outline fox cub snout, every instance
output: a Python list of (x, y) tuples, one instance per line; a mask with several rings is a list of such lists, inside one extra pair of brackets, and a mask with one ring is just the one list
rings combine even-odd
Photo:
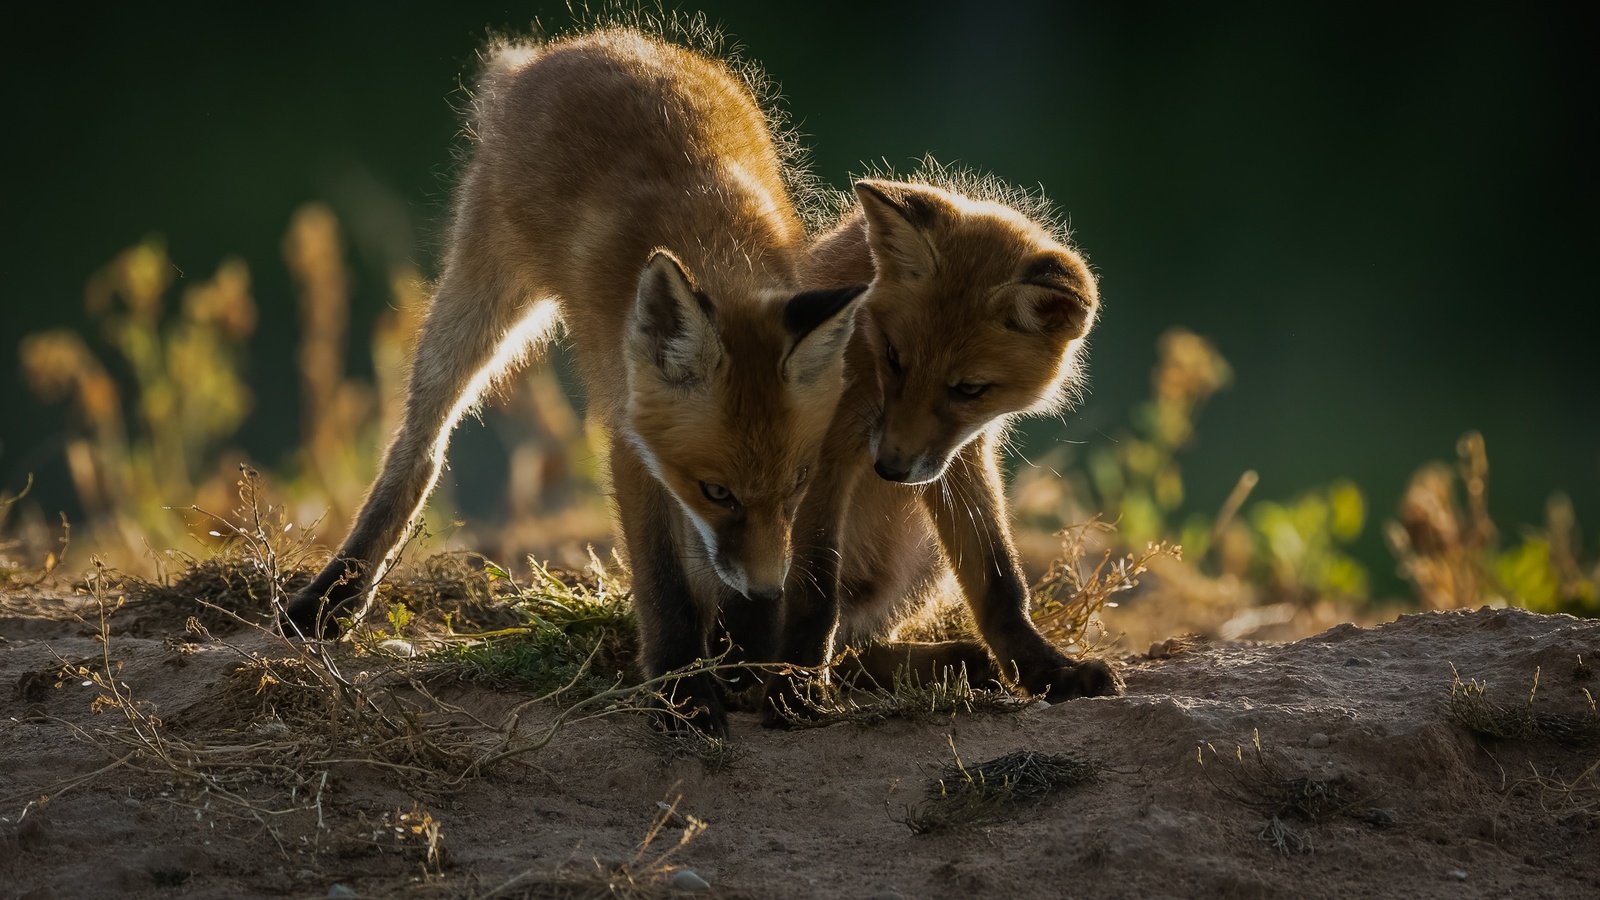
[(1018, 413), (1046, 410), (1062, 402), (1077, 373), (1076, 354), (1094, 320), (1098, 304), (1095, 281), (1083, 259), (1035, 223), (1005, 205), (967, 198), (932, 186), (864, 179), (856, 184), (877, 269), (868, 300), (883, 405), (869, 440), (876, 473), (889, 481), (924, 484), (940, 478), (957, 452), (990, 426)]

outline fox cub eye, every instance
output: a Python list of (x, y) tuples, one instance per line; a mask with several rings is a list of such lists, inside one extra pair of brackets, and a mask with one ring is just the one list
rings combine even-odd
[(959, 399), (967, 400), (979, 398), (988, 391), (991, 386), (990, 384), (970, 382), (961, 382), (950, 389), (953, 396)]
[(902, 374), (903, 370), (898, 353), (893, 344), (886, 339), (886, 356), (887, 362), (891, 371), (896, 374)]
[(737, 501), (729, 489), (722, 485), (713, 483), (699, 482), (703, 494), (708, 500), (731, 508), (737, 505)]

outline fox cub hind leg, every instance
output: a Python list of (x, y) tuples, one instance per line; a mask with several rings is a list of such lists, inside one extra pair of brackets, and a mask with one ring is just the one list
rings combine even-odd
[(354, 612), (397, 551), (439, 477), (451, 431), (489, 385), (522, 358), (526, 349), (548, 337), (559, 317), (553, 299), (526, 305), (526, 294), (497, 278), (466, 275), (460, 266), (450, 266), (433, 299), (412, 358), (403, 423), (384, 454), (381, 471), (364, 502), (350, 535), (314, 581), (292, 598), (286, 611), (286, 631), (306, 637), (333, 638), (339, 631), (334, 617)]
[(911, 679), (913, 684), (930, 684), (961, 676), (974, 688), (992, 688), (1001, 685), (1000, 674), (984, 644), (973, 640), (951, 640), (938, 642), (886, 641), (873, 643), (845, 656), (836, 668), (836, 676), (841, 683), (855, 689), (892, 689), (899, 679)]

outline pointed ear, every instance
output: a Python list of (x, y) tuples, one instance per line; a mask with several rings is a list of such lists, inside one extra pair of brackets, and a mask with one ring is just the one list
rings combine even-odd
[(1001, 291), (1000, 300), (1008, 327), (1022, 332), (1055, 336), (1065, 340), (1079, 339), (1091, 329), (1097, 310), (1097, 299), (1094, 277), (1082, 261), (1068, 251), (1043, 253), (1025, 263), (1020, 279)]
[(914, 277), (930, 276), (936, 267), (937, 258), (927, 232), (949, 208), (949, 203), (933, 189), (917, 185), (864, 178), (854, 184), (867, 224), (867, 238), (877, 267)]
[(1013, 285), (1004, 292), (1004, 301), (1011, 307), (1006, 311), (1008, 327), (1020, 332), (1058, 337), (1063, 340), (1073, 340), (1086, 335), (1093, 320), (1094, 308), (1075, 293), (1029, 285)]
[(629, 363), (636, 370), (652, 371), (668, 385), (690, 387), (707, 381), (722, 362), (723, 350), (716, 326), (714, 309), (708, 298), (698, 290), (677, 259), (668, 251), (656, 250), (639, 278), (628, 343)]
[(802, 292), (791, 298), (785, 305), (783, 322), (792, 339), (791, 348), (783, 363), (783, 375), (788, 382), (809, 385), (841, 359), (853, 330), (858, 301), (868, 286), (859, 284), (846, 287)]

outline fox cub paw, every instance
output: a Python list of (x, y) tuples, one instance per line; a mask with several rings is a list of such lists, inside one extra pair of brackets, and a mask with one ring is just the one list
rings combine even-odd
[(341, 635), (341, 627), (336, 618), (355, 611), (366, 591), (366, 581), (358, 575), (359, 564), (343, 560), (335, 560), (323, 569), (311, 583), (301, 588), (291, 597), (282, 613), (280, 624), (285, 636), (309, 640), (335, 640)]
[(1124, 684), (1119, 674), (1109, 663), (1098, 659), (1086, 659), (1039, 673), (1023, 685), (1029, 693), (1053, 703), (1081, 697), (1114, 696), (1123, 694)]

